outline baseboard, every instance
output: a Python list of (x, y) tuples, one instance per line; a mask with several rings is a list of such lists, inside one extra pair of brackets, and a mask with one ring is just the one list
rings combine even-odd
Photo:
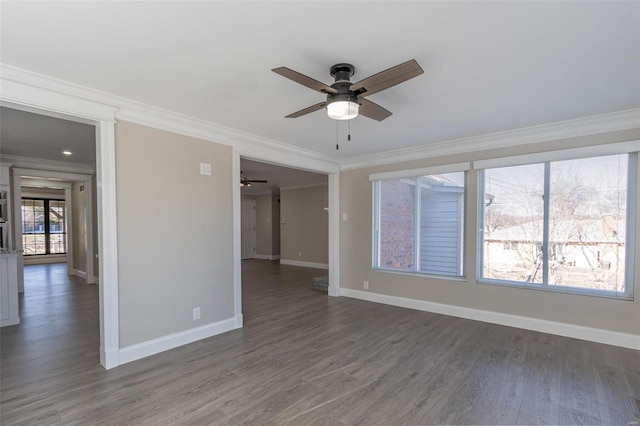
[(102, 366), (107, 370), (118, 366), (119, 364), (119, 350), (115, 349), (106, 351), (103, 352), (101, 348), (101, 352), (100, 361)]
[(72, 275), (85, 279), (87, 278), (87, 276), (86, 272), (75, 269), (68, 269), (68, 275)]
[(324, 269), (328, 269), (329, 265), (327, 264), (311, 262), (299, 261), (283, 259), (280, 259), (280, 264), (286, 265), (297, 266), (312, 268)]
[(612, 331), (527, 317), (481, 310), (457, 306), (381, 294), (345, 288), (341, 288), (340, 292), (342, 296), (373, 302), (457, 317), (524, 329), (606, 344), (633, 349), (640, 350), (640, 336)]
[(119, 365), (131, 362), (200, 340), (233, 330), (239, 328), (238, 324), (242, 324), (242, 318), (233, 317), (228, 319), (166, 336), (123, 348), (119, 350), (118, 357)]
[(268, 260), (276, 260), (280, 259), (280, 255), (266, 255), (256, 254), (255, 257), (255, 259)]
[(0, 320), (0, 327), (3, 327), (16, 325), (20, 324), (20, 318), (18, 315), (17, 317)]
[(33, 255), (31, 256), (23, 256), (24, 261), (24, 265), (52, 264), (55, 263), (67, 263), (67, 255)]

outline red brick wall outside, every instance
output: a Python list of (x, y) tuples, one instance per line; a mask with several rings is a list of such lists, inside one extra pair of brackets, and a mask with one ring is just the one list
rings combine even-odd
[(380, 219), (379, 236), (380, 250), (379, 255), (380, 267), (401, 270), (414, 270), (414, 208), (415, 186), (398, 179), (381, 181), (379, 190), (380, 198)]

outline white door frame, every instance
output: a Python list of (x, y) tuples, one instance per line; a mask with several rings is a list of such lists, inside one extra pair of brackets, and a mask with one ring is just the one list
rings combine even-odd
[[(20, 251), (23, 249), (22, 238), (22, 222), (21, 205), (22, 193), (21, 189), (23, 176), (47, 178), (57, 178), (66, 181), (83, 182), (87, 187), (91, 188), (92, 176), (85, 174), (13, 167), (11, 171), (13, 179), (13, 202), (14, 212), (13, 216), (14, 244), (14, 249)], [(95, 283), (93, 242), (94, 238), (93, 231), (93, 212), (92, 191), (87, 191), (85, 198), (85, 217), (83, 219), (87, 225), (85, 235), (86, 253), (85, 270), (87, 283)], [(24, 261), (23, 257), (18, 257), (19, 268), (18, 275), (18, 282), (19, 292), (24, 292)], [(71, 227), (67, 227), (67, 245), (71, 249), (67, 251), (67, 257), (72, 257), (74, 250), (72, 238), (72, 231)], [(71, 190), (67, 188), (65, 191), (65, 198), (71, 205)], [(72, 263), (72, 259), (67, 259), (68, 268), (71, 268)], [(67, 222), (71, 219), (71, 216), (66, 216)], [(68, 207), (67, 213), (72, 210)]]
[(340, 165), (316, 159), (303, 157), (267, 147), (245, 146), (238, 143), (233, 149), (232, 180), (233, 184), (234, 238), (234, 281), (235, 311), (236, 315), (241, 315), (242, 310), (241, 301), (241, 245), (240, 234), (241, 196), (240, 187), (237, 183), (240, 178), (240, 157), (244, 158), (297, 169), (328, 175), (329, 251), (329, 287), (328, 292), (329, 296), (337, 297), (341, 296), (340, 285), (340, 254), (339, 250), (340, 238), (339, 183)]
[(107, 369), (119, 365), (118, 263), (117, 240), (115, 146), (115, 115), (117, 108), (80, 97), (66, 94), (14, 79), (3, 77), (0, 95), (0, 103), (4, 106), (94, 125), (96, 129), (96, 144), (97, 212), (99, 243), (99, 292), (100, 324), (100, 363)]

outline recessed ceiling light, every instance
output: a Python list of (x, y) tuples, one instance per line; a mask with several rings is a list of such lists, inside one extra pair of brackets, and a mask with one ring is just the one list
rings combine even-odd
[(67, 150), (61, 152), (63, 153), (63, 154), (67, 156), (73, 155), (72, 154), (72, 152)]

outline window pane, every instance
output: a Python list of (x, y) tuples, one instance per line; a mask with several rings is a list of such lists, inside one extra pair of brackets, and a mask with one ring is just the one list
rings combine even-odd
[(556, 162), (551, 163), (550, 188), (549, 261), (549, 284), (624, 292), (627, 191), (627, 171), (628, 157), (626, 154), (595, 158)]
[(543, 283), (543, 259), (541, 250), (543, 241), (543, 224), (544, 164), (528, 165), (484, 170), (484, 192), (482, 200), (484, 208), (483, 251), (482, 277), (486, 278), (537, 283)]
[(65, 207), (65, 201), (61, 200), (29, 199), (22, 199), (22, 221), (23, 249), (25, 255), (66, 253), (66, 242)]
[(45, 233), (44, 200), (33, 200), (27, 199), (22, 201), (23, 233)]
[(49, 254), (62, 254), (66, 253), (66, 234), (51, 234), (50, 239), (50, 247)]
[(464, 172), (458, 172), (439, 175), (424, 176), (419, 178), (421, 195), (420, 200), (420, 254), (419, 271), (429, 273), (462, 276), (463, 242), (464, 207)]
[(49, 233), (65, 233), (64, 209), (65, 201), (51, 200), (49, 202)]
[(45, 234), (23, 234), (23, 250), (25, 255), (46, 254), (46, 245)]
[(414, 271), (414, 260), (415, 234), (414, 230), (415, 222), (415, 179), (391, 179), (378, 182), (379, 209), (378, 224), (378, 267), (407, 271)]

